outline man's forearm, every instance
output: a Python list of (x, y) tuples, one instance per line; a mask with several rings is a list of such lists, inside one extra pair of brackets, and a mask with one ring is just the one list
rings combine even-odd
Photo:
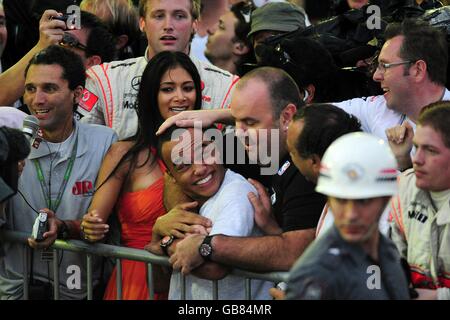
[(36, 45), (21, 59), (14, 65), (5, 71), (0, 75), (0, 86), (3, 88), (0, 91), (0, 105), (7, 106), (12, 105), (16, 101), (22, 96), (24, 92), (25, 80), (25, 75), (24, 75), (26, 67), (33, 56), (38, 52), (45, 48)]
[(193, 275), (197, 277), (209, 280), (218, 280), (222, 279), (229, 273), (229, 269), (225, 266), (215, 262), (206, 262), (192, 271)]
[(314, 239), (315, 229), (300, 230), (287, 232), (280, 235), (270, 236), (238, 238), (240, 237), (229, 237), (221, 235), (215, 236), (212, 241), (213, 252), (212, 256), (212, 260), (219, 263), (240, 268), (264, 272), (269, 271), (288, 271), (297, 259)]
[[(225, 266), (215, 262), (205, 261), (201, 258), (197, 250), (197, 246), (193, 246), (192, 248), (195, 248), (195, 252), (190, 253), (193, 256), (197, 256), (200, 260), (196, 263), (197, 267), (190, 272), (195, 276), (201, 278), (209, 280), (219, 280), (225, 277), (229, 272), (229, 268)], [(176, 248), (178, 243), (184, 240), (181, 239), (175, 239), (168, 249), (168, 253), (170, 257), (176, 252)]]

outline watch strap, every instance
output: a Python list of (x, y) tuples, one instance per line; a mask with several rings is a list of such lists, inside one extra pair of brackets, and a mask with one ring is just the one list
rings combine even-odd
[(170, 246), (174, 241), (175, 237), (172, 235), (170, 235), (166, 241), (165, 239), (166, 237), (163, 238), (160, 243), (160, 246), (166, 256), (169, 256), (169, 254), (168, 250)]
[(62, 222), (61, 225), (61, 226), (58, 231), (57, 238), (60, 239), (64, 239), (64, 240), (69, 238), (69, 229), (67, 225), (64, 220), (59, 220)]
[(216, 235), (209, 235), (205, 237), (201, 244), (199, 248), (199, 252), (202, 257), (207, 261), (211, 261), (211, 257), (213, 252), (213, 249), (211, 244), (212, 238)]

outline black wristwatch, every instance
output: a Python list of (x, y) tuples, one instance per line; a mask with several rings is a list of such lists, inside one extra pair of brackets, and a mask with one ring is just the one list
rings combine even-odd
[(169, 256), (168, 249), (175, 239), (176, 238), (172, 235), (168, 236), (166, 236), (161, 239), (160, 244), (161, 249), (162, 249), (166, 256)]
[(66, 223), (62, 220), (60, 221), (62, 222), (61, 226), (58, 231), (57, 237), (58, 239), (62, 239), (64, 240), (69, 238), (69, 229)]
[(212, 238), (216, 235), (211, 235), (213, 236), (206, 236), (203, 241), (199, 248), (199, 254), (207, 261), (211, 261), (211, 257), (213, 252), (213, 249), (211, 244)]

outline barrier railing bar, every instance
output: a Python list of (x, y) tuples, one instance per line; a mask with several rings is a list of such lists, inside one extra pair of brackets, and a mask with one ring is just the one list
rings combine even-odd
[(54, 283), (53, 287), (54, 295), (54, 300), (59, 300), (59, 275), (58, 256), (58, 251), (55, 247), (55, 249), (53, 249), (53, 262), (52, 260), (53, 267), (53, 271)]
[(117, 259), (116, 260), (116, 280), (117, 296), (117, 300), (122, 300), (123, 295), (122, 294), (122, 266), (121, 259), (119, 258)]
[(213, 300), (218, 300), (218, 280), (213, 280), (212, 283), (212, 296)]
[(149, 296), (149, 300), (154, 300), (155, 296), (154, 298), (155, 291), (154, 293), (154, 288), (153, 269), (153, 265), (150, 263), (148, 263), (147, 266), (147, 281)]
[(250, 278), (246, 278), (244, 279), (245, 283), (245, 299), (247, 300), (251, 300), (251, 280)]
[(24, 275), (23, 276), (24, 287), (23, 288), (23, 300), (28, 300), (29, 296), (29, 262), (31, 249), (27, 246), (26, 246), (24, 251), (23, 264)]
[(87, 253), (89, 254), (86, 255), (87, 261), (86, 259), (87, 267), (87, 300), (93, 300), (93, 277), (92, 258), (92, 254)]
[[(153, 268), (152, 264), (156, 264), (166, 266), (171, 266), (167, 257), (159, 256), (146, 251), (132, 248), (122, 247), (98, 243), (93, 244), (84, 242), (79, 240), (72, 240), (66, 241), (57, 239), (51, 248), (87, 254), (87, 269), (88, 275), (87, 280), (88, 300), (91, 300), (93, 295), (92, 268), (92, 255), (117, 258), (118, 259), (126, 259), (144, 262), (148, 264), (148, 282), (150, 298), (154, 298), (154, 283), (151, 270)], [(246, 294), (246, 298), (251, 297), (251, 286), (250, 279), (256, 279), (274, 282), (287, 282), (288, 272), (273, 272), (261, 273), (238, 269), (231, 269), (230, 274), (245, 278)], [(24, 276), (24, 299), (28, 298), (28, 266), (28, 255), (31, 249), (27, 245), (27, 238), (30, 236), (26, 233), (6, 230), (2, 230), (0, 234), (4, 240), (16, 242), (20, 242), (26, 245), (24, 260), (24, 269), (26, 274)], [(180, 272), (181, 288), (181, 299), (186, 299), (185, 277)], [(218, 286), (213, 281), (213, 290), (214, 292), (214, 286)], [(218, 294), (213, 292), (213, 296)], [(117, 287), (119, 292), (119, 285)]]

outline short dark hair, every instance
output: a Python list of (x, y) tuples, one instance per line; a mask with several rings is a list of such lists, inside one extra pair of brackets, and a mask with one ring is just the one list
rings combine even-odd
[(422, 109), (421, 113), (418, 120), (418, 125), (423, 126), (428, 126), (432, 128), (440, 134), (446, 147), (450, 149), (450, 130), (449, 126), (450, 120), (450, 101), (440, 101), (431, 104)]
[(296, 148), (301, 157), (309, 158), (317, 154), (321, 159), (327, 149), (336, 139), (345, 134), (358, 131), (361, 131), (361, 125), (358, 119), (354, 116), (347, 113), (341, 109), (331, 104), (312, 104), (300, 109), (299, 109), (294, 117), (294, 121), (303, 120), (304, 124), (302, 131), (296, 142)]
[(86, 57), (90, 57), (94, 55), (100, 56), (102, 63), (111, 61), (115, 59), (117, 50), (115, 46), (116, 42), (112, 33), (105, 23), (99, 18), (95, 15), (85, 11), (81, 11), (81, 27), (89, 30), (86, 46), (87, 48), (85, 52)]
[(6, 164), (17, 163), (17, 161), (22, 160), (26, 158), (30, 152), (30, 145), (25, 136), (21, 131), (17, 129), (4, 126), (0, 126), (0, 146), (2, 146), (0, 154), (0, 169), (6, 165)]
[(334, 91), (336, 90), (336, 86), (333, 80), (336, 76), (338, 69), (329, 51), (318, 41), (314, 39), (305, 37), (297, 37), (294, 39), (287, 39), (281, 42), (281, 46), (291, 58), (288, 63), (281, 63), (281, 61), (273, 66), (280, 67), (293, 77), (299, 87), (304, 89), (311, 84), (315, 86), (314, 98), (314, 102), (319, 102), (340, 101), (338, 100), (333, 100)]
[(245, 72), (245, 66), (242, 65), (246, 63), (252, 64), (256, 64), (256, 60), (253, 45), (249, 38), (247, 36), (250, 31), (250, 16), (251, 12), (256, 8), (252, 2), (246, 2), (242, 1), (231, 6), (230, 10), (234, 15), (236, 17), (237, 21), (234, 26), (234, 31), (235, 35), (232, 40), (233, 43), (240, 42), (248, 48), (248, 52), (244, 55), (242, 55), (236, 63), (237, 75), (242, 76)]
[(271, 100), (272, 109), (274, 120), (279, 119), (281, 113), (287, 105), (291, 103), (295, 105), (298, 109), (304, 106), (305, 104), (301, 98), (299, 89), (297, 85), (290, 75), (281, 69), (270, 67), (261, 67), (253, 70), (246, 74), (236, 85), (236, 91), (246, 86), (247, 82), (252, 78), (258, 79), (266, 84), (267, 88), (267, 92)]
[[(200, 15), (201, 5), (201, 0), (189, 0), (191, 4), (191, 14), (193, 18), (194, 19), (198, 19)], [(147, 5), (149, 1), (150, 0), (139, 0), (139, 13), (140, 17), (145, 17), (146, 15), (147, 9)]]
[(59, 65), (63, 69), (62, 78), (68, 81), (68, 86), (70, 90), (74, 90), (76, 87), (80, 86), (84, 87), (86, 78), (84, 65), (80, 56), (70, 50), (58, 45), (52, 45), (34, 55), (28, 64), (25, 70), (25, 78), (31, 65)]
[[(165, 165), (168, 166), (163, 157), (162, 150), (163, 146), (166, 142), (170, 142), (174, 138), (176, 139), (187, 130), (189, 130), (189, 128), (185, 128), (176, 126), (177, 125), (172, 125), (163, 132), (158, 138), (156, 150), (159, 158), (164, 161)], [(217, 128), (213, 127), (207, 127), (202, 129), (203, 133), (204, 132), (211, 129), (218, 130)], [(172, 135), (176, 132), (175, 136)], [(178, 130), (181, 130), (177, 132), (176, 131)]]
[(445, 86), (447, 76), (448, 52), (448, 46), (445, 33), (437, 28), (432, 27), (426, 22), (416, 18), (414, 19), (406, 19), (401, 23), (392, 23), (388, 25), (385, 31), (385, 39), (388, 40), (398, 36), (403, 36), (404, 38), (399, 54), (402, 59), (410, 61), (424, 60), (427, 66), (427, 72), (431, 81)]

